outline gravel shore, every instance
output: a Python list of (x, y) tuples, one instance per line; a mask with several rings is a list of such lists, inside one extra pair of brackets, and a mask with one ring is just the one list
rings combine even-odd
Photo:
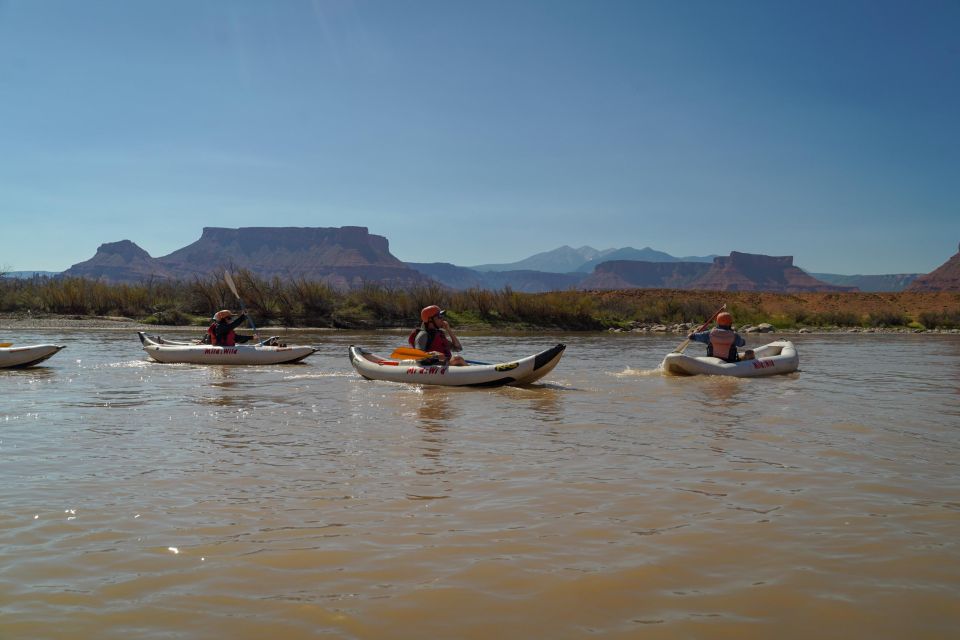
[[(192, 330), (203, 332), (205, 327), (146, 324), (127, 317), (41, 314), (0, 314), (0, 334), (18, 330), (49, 329), (84, 329), (162, 332), (175, 330), (182, 331)], [(891, 334), (960, 334), (959, 329), (926, 330), (901, 327), (889, 328), (837, 327), (817, 327), (789, 329), (780, 329), (752, 331), (750, 327), (738, 327), (739, 332), (752, 334), (757, 333), (786, 335), (805, 334), (866, 333)], [(659, 333), (682, 334), (694, 328), (691, 324), (671, 325), (653, 325), (641, 324), (629, 329), (611, 329), (610, 332), (625, 333)], [(287, 327), (263, 326), (259, 328), (261, 335), (268, 332), (275, 335), (281, 335), (289, 331), (335, 331), (335, 329), (311, 327)], [(470, 331), (471, 327), (464, 327), (460, 330)], [(489, 331), (490, 327), (482, 327), (482, 331)], [(384, 328), (392, 331), (397, 328)]]
[(149, 325), (124, 317), (102, 316), (66, 315), (32, 314), (0, 314), (0, 330), (6, 331), (12, 329), (95, 329), (150, 330), (154, 331), (163, 328), (170, 328), (156, 325)]

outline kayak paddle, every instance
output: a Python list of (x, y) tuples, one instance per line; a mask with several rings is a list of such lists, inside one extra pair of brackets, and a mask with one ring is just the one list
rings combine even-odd
[[(390, 359), (398, 360), (403, 359), (415, 359), (419, 360), (427, 358), (434, 357), (431, 353), (414, 348), (400, 347), (394, 350), (390, 355)], [(490, 363), (480, 361), (470, 360), (464, 360), (467, 364), (474, 365), (485, 365)]]
[(413, 348), (399, 347), (394, 350), (390, 356), (391, 359), (422, 359), (430, 357), (432, 355), (428, 352)]
[(229, 270), (225, 270), (225, 280), (233, 294), (235, 295), (242, 311), (247, 317), (249, 323), (255, 338), (259, 338), (255, 325), (251, 316), (247, 312), (240, 297), (236, 286)]
[[(707, 321), (694, 331), (690, 333), (697, 333), (703, 330), (711, 323), (712, 323), (717, 316), (726, 309), (726, 304), (723, 304)], [(680, 346), (673, 351), (673, 353), (682, 353), (689, 344), (691, 340), (688, 337)]]

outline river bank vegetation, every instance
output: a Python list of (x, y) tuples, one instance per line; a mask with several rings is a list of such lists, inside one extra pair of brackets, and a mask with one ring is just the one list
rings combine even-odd
[[(567, 291), (527, 294), (509, 289), (452, 291), (438, 285), (407, 289), (370, 285), (349, 291), (339, 291), (323, 283), (298, 279), (263, 279), (243, 270), (234, 275), (243, 302), (258, 324), (293, 327), (384, 328), (413, 326), (423, 306), (436, 303), (445, 308), (454, 326), (484, 328), (586, 330), (629, 329), (658, 324), (701, 323), (725, 303), (739, 325), (768, 323), (779, 329), (842, 327), (923, 329), (960, 329), (960, 293), (773, 293), (637, 289), (620, 291)], [(238, 308), (237, 300), (222, 279), (212, 276), (185, 282), (150, 280), (135, 284), (113, 284), (79, 278), (0, 279), (0, 313), (121, 316), (149, 324), (206, 326), (212, 313), (221, 308)]]

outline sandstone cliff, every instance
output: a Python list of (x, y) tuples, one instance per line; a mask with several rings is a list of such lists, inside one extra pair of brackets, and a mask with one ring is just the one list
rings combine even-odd
[(301, 278), (325, 281), (339, 288), (356, 288), (368, 282), (398, 287), (429, 283), (429, 279), (407, 266), (389, 252), (387, 238), (370, 234), (364, 227), (320, 228), (247, 228), (233, 229), (205, 227), (199, 240), (166, 256), (154, 258), (129, 240), (102, 245), (93, 259), (70, 267), (64, 274), (120, 282), (140, 281), (150, 277), (185, 279), (208, 276), (226, 268), (244, 268), (261, 277)]
[(794, 293), (809, 291), (852, 291), (856, 288), (831, 285), (816, 279), (794, 265), (792, 256), (771, 257), (763, 255), (732, 252), (729, 257), (715, 257), (712, 264), (696, 262), (679, 262), (663, 263), (636, 261), (613, 261), (599, 264), (591, 275), (580, 284), (581, 289), (665, 288), (729, 291), (764, 291)]
[(710, 290), (737, 291), (767, 291), (792, 293), (820, 291), (853, 291), (855, 288), (827, 284), (814, 278), (801, 269), (793, 265), (793, 256), (771, 256), (732, 252), (729, 257), (716, 257), (708, 272), (690, 284), (688, 288)]
[(930, 292), (935, 291), (960, 291), (960, 250), (954, 255), (945, 263), (930, 273), (916, 278), (907, 290), (912, 291)]

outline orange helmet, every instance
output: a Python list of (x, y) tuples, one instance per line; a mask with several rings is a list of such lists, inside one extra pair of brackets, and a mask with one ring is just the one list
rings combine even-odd
[(436, 305), (431, 305), (426, 307), (421, 310), (420, 315), (422, 322), (428, 322), (432, 318), (445, 312), (438, 306)]
[(728, 312), (721, 312), (717, 317), (716, 321), (718, 325), (724, 326), (728, 326), (732, 325), (733, 321), (732, 315)]

